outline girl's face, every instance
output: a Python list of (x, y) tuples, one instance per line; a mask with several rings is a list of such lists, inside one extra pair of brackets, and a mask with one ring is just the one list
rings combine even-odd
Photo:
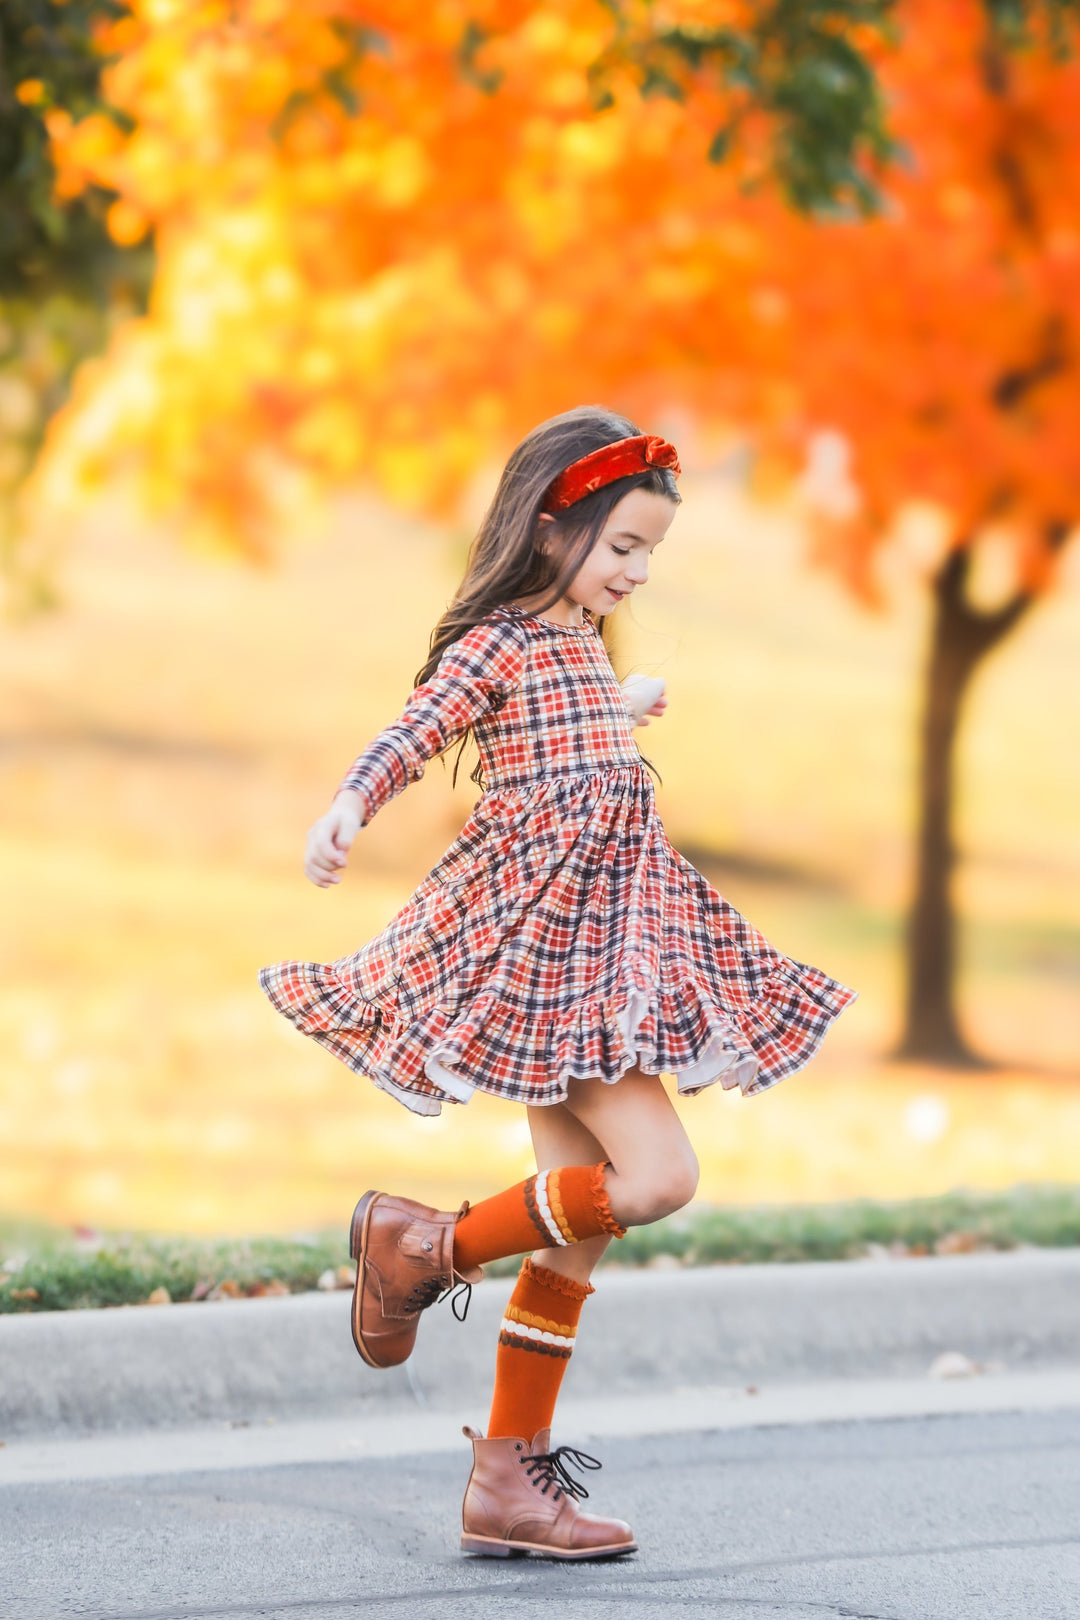
[(584, 562), (570, 581), (561, 602), (551, 607), (550, 616), (554, 618), (559, 607), (567, 609), (567, 622), (579, 620), (581, 608), (598, 615), (609, 614), (618, 603), (647, 582), (650, 555), (666, 534), (678, 508), (668, 497), (648, 490), (635, 489), (617, 503)]

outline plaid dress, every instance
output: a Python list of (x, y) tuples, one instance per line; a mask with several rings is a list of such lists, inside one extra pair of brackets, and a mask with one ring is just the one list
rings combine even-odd
[(854, 992), (774, 949), (670, 844), (657, 813), (651, 776), (640, 755), (622, 693), (595, 625), (563, 626), (504, 604), (446, 649), (433, 677), (413, 691), (401, 716), (360, 755), (341, 785), (361, 794), (364, 823), (472, 725), (481, 757), (484, 791), (458, 838), (382, 933), (354, 953), (330, 964), (283, 962), (262, 970), (259, 982), (274, 1006), (300, 1030), (417, 1113), (437, 1114), (443, 1102), (465, 1102), (476, 1088), (521, 1104), (561, 1102), (575, 1077), (616, 1082), (629, 1067), (675, 1075), (680, 1092), (695, 1093), (715, 1082), (755, 1095), (806, 1064)]

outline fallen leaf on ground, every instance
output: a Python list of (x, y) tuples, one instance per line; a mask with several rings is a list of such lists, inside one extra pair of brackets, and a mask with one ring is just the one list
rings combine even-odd
[(355, 1283), (355, 1266), (346, 1263), (338, 1266), (335, 1273), (336, 1279), (335, 1286), (340, 1289), (352, 1289)]
[(163, 1286), (158, 1286), (148, 1296), (146, 1303), (150, 1305), (168, 1305), (172, 1303), (172, 1298), (167, 1288)]
[(240, 1297), (242, 1292), (239, 1284), (233, 1279), (229, 1278), (224, 1280), (215, 1286), (206, 1296), (207, 1300), (212, 1302), (223, 1299), (235, 1299)]
[(36, 1301), (40, 1299), (40, 1294), (35, 1288), (31, 1287), (26, 1288), (11, 1290), (9, 1298), (16, 1300), (21, 1300)]
[(934, 1242), (934, 1254), (939, 1255), (964, 1254), (975, 1252), (979, 1246), (978, 1235), (970, 1231), (959, 1230), (945, 1233)]

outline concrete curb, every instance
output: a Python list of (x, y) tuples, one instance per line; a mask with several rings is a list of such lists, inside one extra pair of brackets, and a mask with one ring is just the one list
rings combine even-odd
[[(558, 1439), (579, 1444), (664, 1435), (844, 1423), (892, 1422), (921, 1418), (1080, 1411), (1080, 1370), (1041, 1370), (953, 1379), (863, 1379), (719, 1389), (711, 1388), (560, 1400), (557, 1413)], [(482, 1421), (482, 1413), (463, 1405), (453, 1412), (420, 1408), (296, 1420), (206, 1424), (193, 1428), (81, 1436), (47, 1435), (16, 1438), (0, 1449), (0, 1486), (191, 1473), (312, 1463), (356, 1462), (376, 1458), (467, 1453), (461, 1425)]]
[[(1015, 1371), (1080, 1364), (1080, 1248), (938, 1258), (601, 1273), (596, 1295), (587, 1306), (565, 1390), (570, 1399), (731, 1385), (924, 1375), (935, 1354), (948, 1349)], [(425, 1317), (415, 1355), (406, 1366), (380, 1373), (367, 1368), (352, 1349), (348, 1293), (166, 1307), (53, 1313), (0, 1318), (0, 1436), (86, 1434), (175, 1428), (205, 1423), (391, 1414), (425, 1405), (438, 1412), (473, 1402), (482, 1421), (490, 1390), (498, 1323), (511, 1284), (503, 1279), (476, 1287), (467, 1323), (458, 1324), (444, 1305)]]

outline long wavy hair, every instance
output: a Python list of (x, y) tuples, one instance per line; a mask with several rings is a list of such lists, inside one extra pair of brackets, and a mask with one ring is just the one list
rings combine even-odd
[[(432, 631), (428, 658), (414, 679), (418, 687), (433, 675), (445, 650), (501, 603), (544, 593), (537, 612), (556, 603), (584, 562), (618, 502), (634, 489), (644, 488), (678, 503), (680, 499), (672, 472), (656, 467), (615, 481), (582, 498), (545, 525), (545, 550), (537, 545), (545, 497), (556, 477), (573, 462), (608, 444), (639, 435), (642, 430), (622, 415), (601, 406), (584, 406), (539, 423), (514, 449), (502, 474), (492, 502), (470, 547), (465, 574), (448, 608)], [(468, 736), (467, 732), (455, 762), (454, 780)], [(478, 766), (471, 780), (481, 782)], [(604, 617), (595, 620), (603, 634)]]

